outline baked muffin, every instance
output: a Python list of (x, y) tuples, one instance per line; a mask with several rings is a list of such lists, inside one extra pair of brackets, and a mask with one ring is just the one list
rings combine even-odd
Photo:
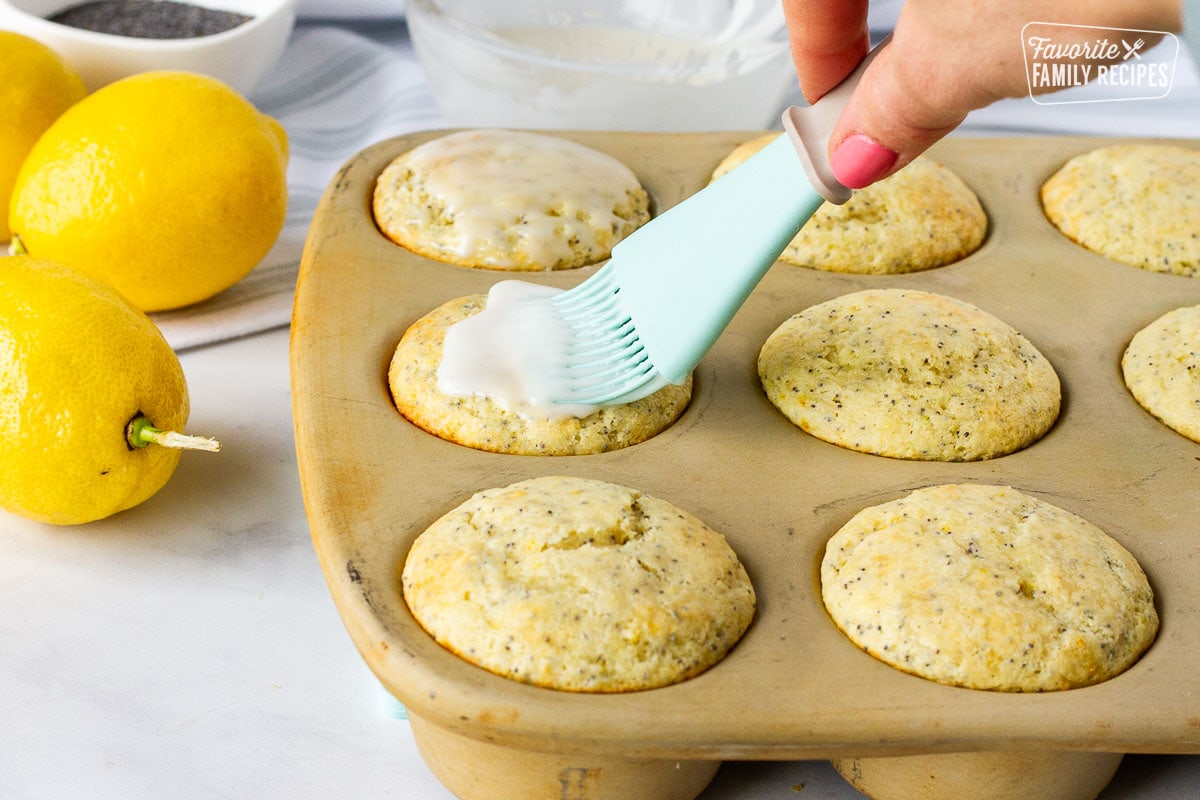
[(859, 512), (828, 541), (821, 567), (822, 600), (835, 623), (860, 648), (893, 667), (944, 684), (976, 689), (1023, 692), (1067, 689), (1094, 684), (1117, 675), (1132, 665), (1152, 642), (1159, 624), (1151, 587), (1135, 557), (1096, 526), (1074, 514), (1008, 487), (984, 485), (939, 485)]
[(1135, 334), (1124, 353), (1121, 365), (1126, 386), (1139, 404), (1171, 429), (1196, 442), (1200, 442), (1200, 306), (1192, 306), (1169, 311)]
[[(891, 177), (855, 192), (845, 204), (824, 203), (784, 250), (779, 260), (793, 265), (840, 273), (887, 274), (914, 272), (943, 266), (964, 258), (981, 246), (989, 221), (976, 195), (952, 170), (922, 155)], [(747, 159), (780, 134), (771, 133), (749, 141), (734, 149), (713, 172), (713, 180)]]
[(668, 385), (649, 396), (627, 404), (601, 407), (583, 417), (559, 416), (554, 418), (507, 407), (489, 396), (445, 394), (439, 387), (438, 375), (447, 328), (485, 308), (487, 295), (471, 295), (442, 304), (409, 327), (396, 347), (388, 372), (389, 389), (400, 413), (412, 423), (441, 438), (479, 450), (518, 455), (588, 455), (622, 448), (648, 440), (670, 426), (684, 411), (691, 399), (692, 378), (679, 385)]
[(473, 664), (511, 679), (555, 689), (588, 692), (624, 692), (667, 685), (693, 677), (723, 659), (748, 628), (755, 610), (755, 593), (742, 564), (723, 536), (690, 514), (665, 501), (625, 487), (589, 479), (555, 476), (536, 478), (480, 492), (432, 524), (414, 541), (400, 576), (404, 598), (415, 618), (440, 644)]
[(851, 293), (811, 307), (789, 318), (772, 333), (759, 352), (758, 371), (767, 398), (796, 425), (820, 439), (848, 449), (896, 458), (947, 461), (984, 460), (1016, 451), (1039, 439), (1057, 419), (1061, 404), (1061, 385), (1052, 365), (1028, 340), (1009, 325), (973, 305), (946, 296), (913, 290), (881, 289)]
[(423, 256), (467, 267), (520, 271), (569, 269), (599, 262), (609, 257), (611, 247), (649, 219), (649, 197), (632, 171), (620, 161), (599, 151), (559, 137), (520, 131), (483, 129), (453, 133), (427, 142), (395, 158), (379, 175), (372, 199), (376, 224), (389, 239)]
[(1200, 270), (1200, 236), (1196, 235), (1200, 213), (1200, 148), (1154, 143), (1108, 145), (1074, 157), (1046, 181), (1041, 188), (1041, 199), (1046, 216), (1062, 233), (1085, 248), (1120, 263), (1152, 271), (1195, 277)]

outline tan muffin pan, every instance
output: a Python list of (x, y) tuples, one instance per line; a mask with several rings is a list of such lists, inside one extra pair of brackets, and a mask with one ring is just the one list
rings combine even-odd
[[(1172, 308), (1200, 303), (1200, 281), (1127, 267), (1083, 250), (1054, 229), (1041, 212), (1037, 188), (1067, 158), (1115, 140), (1067, 137), (1000, 139), (950, 138), (930, 151), (976, 190), (989, 216), (989, 234), (979, 252), (944, 268), (898, 276), (841, 275), (776, 264), (697, 370), (694, 400), (675, 425), (648, 442), (599, 456), (533, 457), (490, 454), (440, 440), (403, 420), (390, 400), (385, 376), (393, 348), (409, 324), (446, 300), (486, 290), (509, 275), (436, 263), (395, 246), (375, 229), (369, 206), (375, 177), (394, 156), (442, 133), (428, 132), (382, 142), (356, 155), (330, 183), (314, 220), (302, 262), (292, 325), (292, 384), (299, 468), (313, 541), (334, 601), (359, 652), (383, 684), (407, 706), (418, 746), (432, 771), (460, 798), (691, 799), (701, 792), (722, 760), (830, 759), (851, 784), (877, 800), (1092, 798), (1106, 785), (1124, 752), (1200, 754), (1200, 446), (1171, 431), (1136, 404), (1121, 382), (1120, 353), (1137, 330)], [(726, 659), (696, 678), (667, 688), (617, 695), (567, 693), (521, 684), (476, 668), (438, 646), (413, 620), (401, 596), (398, 575), (410, 545), (427, 525), (477, 491), (549, 473), (577, 475), (626, 485), (671, 501), (725, 534), (749, 571), (760, 600), (756, 620)], [(893, 669), (859, 650), (832, 624), (821, 604), (817, 574), (825, 542), (853, 513), (924, 486), (952, 481), (1008, 484), (1085, 517), (1136, 555), (1156, 592), (1162, 628), (1148, 652), (1127, 673), (1089, 688), (1042, 694), (1004, 694), (943, 686)], [(754, 367), (762, 341), (786, 318), (809, 305), (869, 287), (912, 287), (961, 298), (1013, 325), (1050, 359), (1064, 384), (1063, 414), (1045, 437), (1022, 451), (989, 461), (966, 463), (902, 461), (853, 452), (817, 440), (792, 425), (764, 398)], [(637, 172), (659, 212), (702, 187), (719, 160), (756, 133), (686, 134), (561, 133), (616, 156)], [(520, 275), (521, 279), (568, 288), (595, 272), (589, 269)]]

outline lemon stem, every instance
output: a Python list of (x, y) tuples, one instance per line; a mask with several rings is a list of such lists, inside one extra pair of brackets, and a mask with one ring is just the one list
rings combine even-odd
[(170, 448), (200, 450), (215, 452), (219, 451), (220, 445), (218, 441), (212, 438), (188, 435), (172, 431), (163, 431), (155, 427), (145, 415), (138, 414), (127, 425), (126, 437), (130, 447), (136, 449), (153, 444)]
[(11, 241), (9, 247), (9, 255), (14, 256), (27, 255), (28, 252), (19, 236), (14, 233), (11, 237)]

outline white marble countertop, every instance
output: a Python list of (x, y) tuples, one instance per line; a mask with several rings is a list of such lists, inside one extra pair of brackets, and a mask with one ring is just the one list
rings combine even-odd
[[(221, 439), (221, 454), (187, 453), (171, 482), (149, 502), (108, 520), (75, 528), (49, 527), (0, 513), (0, 798), (26, 800), (173, 798), (183, 800), (362, 797), (447, 800), (452, 796), (434, 779), (416, 752), (407, 721), (398, 717), (352, 645), (334, 609), (311, 547), (296, 470), (288, 374), (288, 332), (277, 328), (182, 352), (193, 408), (189, 430)], [(701, 800), (799, 798), (846, 800), (861, 798), (823, 762), (726, 763)], [(1200, 797), (1200, 757), (1133, 756), (1127, 759), (1102, 800), (1178, 800)]]

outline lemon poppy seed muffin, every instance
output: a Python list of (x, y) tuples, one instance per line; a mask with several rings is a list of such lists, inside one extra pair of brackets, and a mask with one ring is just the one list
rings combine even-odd
[(667, 685), (693, 677), (723, 659), (749, 626), (755, 610), (755, 594), (746, 571), (722, 535), (671, 503), (619, 485), (588, 479), (550, 475), (480, 492), (435, 522), (415, 540), (400, 575), (404, 598), (417, 621), (444, 647), (477, 666), (515, 680), (555, 689), (588, 692), (624, 692)]
[(632, 171), (618, 160), (597, 150), (559, 137), (520, 131), (483, 129), (452, 133), (429, 141), (395, 158), (380, 174), (372, 197), (376, 224), (389, 239), (425, 257), (467, 267), (517, 271), (571, 269), (605, 260), (614, 245), (649, 219), (649, 197)]
[(487, 295), (472, 295), (447, 302), (422, 317), (407, 330), (396, 347), (388, 371), (389, 390), (400, 413), (417, 426), (441, 438), (479, 450), (518, 455), (589, 455), (623, 448), (646, 441), (667, 428), (684, 412), (692, 396), (692, 378), (679, 385), (668, 385), (649, 396), (630, 403), (602, 407), (584, 417), (545, 418), (510, 409), (490, 397), (475, 395), (448, 395), (439, 388), (438, 375), (447, 328), (483, 310), (487, 301)]
[(1135, 334), (1124, 353), (1121, 365), (1126, 386), (1139, 404), (1171, 429), (1196, 442), (1200, 442), (1200, 306), (1192, 306), (1169, 311)]
[(1200, 274), (1200, 236), (1197, 231), (1200, 214), (1200, 149), (1160, 143), (1109, 145), (1073, 157), (1042, 185), (1041, 199), (1046, 216), (1066, 236), (1087, 249), (1118, 262), (1151, 271), (1187, 276)]
[(967, 484), (932, 486), (857, 513), (829, 540), (821, 565), (822, 599), (834, 622), (860, 648), (893, 667), (944, 684), (975, 689), (1029, 692), (1077, 688), (1109, 679), (1130, 667), (1152, 642), (1159, 624), (1151, 586), (1135, 557), (1095, 525), (1074, 514), (1009, 487)]
[[(845, 204), (823, 203), (779, 257), (783, 263), (833, 272), (869, 274), (891, 274), (913, 272), (939, 267), (958, 261), (980, 248), (989, 222), (977, 196), (952, 170), (922, 155), (889, 178), (854, 192)], [(713, 172), (713, 181), (780, 135), (772, 133), (749, 141), (734, 149)]]
[(809, 308), (788, 319), (771, 334), (759, 353), (758, 370), (766, 396), (795, 425), (821, 439), (849, 449), (895, 458), (948, 461), (983, 460), (1016, 451), (1040, 438), (1057, 418), (1061, 404), (1061, 384), (1050, 362), (1023, 336), (1007, 324), (975, 306), (953, 298), (916, 290), (878, 289), (847, 294)]

